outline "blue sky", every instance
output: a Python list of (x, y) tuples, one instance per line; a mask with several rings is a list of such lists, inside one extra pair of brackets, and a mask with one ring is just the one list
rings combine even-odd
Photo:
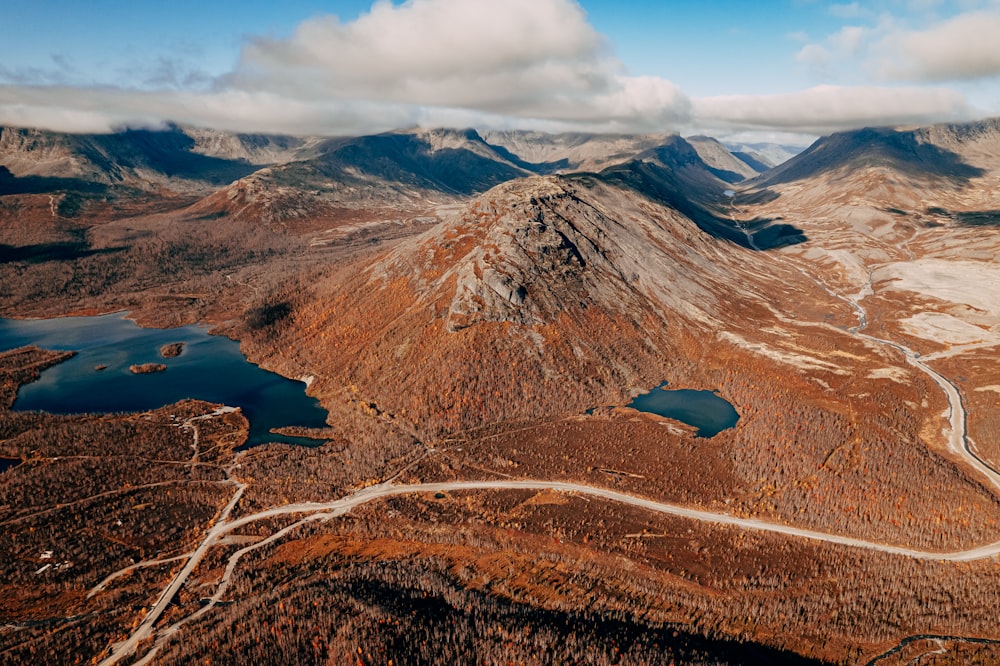
[(859, 3), (812, 0), (671, 2), (584, 0), (412, 0), (405, 3), (307, 0), (222, 2), (178, 0), (171, 3), (111, 0), (3, 0), (0, 27), (0, 123), (85, 131), (170, 121), (242, 130), (343, 134), (414, 124), (449, 124), (619, 131), (708, 131), (717, 135), (810, 136), (852, 126), (961, 119), (1000, 114), (1000, 3), (996, 0), (881, 0)]

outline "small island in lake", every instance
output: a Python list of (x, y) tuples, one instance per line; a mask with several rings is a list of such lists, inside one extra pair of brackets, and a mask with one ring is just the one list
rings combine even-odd
[(180, 355), (184, 348), (184, 342), (176, 342), (162, 346), (160, 350), (160, 355), (164, 358), (174, 358)]
[(129, 369), (134, 374), (148, 374), (166, 371), (167, 367), (166, 365), (157, 363), (146, 363), (144, 364), (137, 364), (131, 365)]
[(301, 438), (319, 440), (333, 440), (336, 436), (334, 429), (327, 427), (314, 428), (299, 426), (287, 426), (272, 428), (268, 431), (273, 434)]

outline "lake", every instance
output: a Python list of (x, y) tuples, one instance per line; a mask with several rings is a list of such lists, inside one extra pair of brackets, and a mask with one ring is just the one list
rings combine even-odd
[[(77, 351), (77, 355), (42, 372), (39, 380), (21, 387), (13, 409), (23, 411), (38, 410), (61, 414), (131, 412), (151, 410), (189, 397), (241, 408), (251, 424), (247, 447), (271, 441), (314, 446), (321, 441), (270, 434), (269, 429), (284, 426), (325, 427), (327, 414), (316, 400), (305, 394), (305, 383), (291, 380), (253, 365), (240, 353), (239, 344), (225, 337), (209, 335), (205, 326), (191, 326), (169, 329), (145, 329), (126, 319), (124, 312), (100, 316), (23, 320), (0, 319), (0, 351), (33, 344), (46, 349)], [(164, 364), (167, 370), (146, 374), (132, 374), (129, 366), (149, 363)], [(184, 343), (180, 356), (163, 359), (160, 348), (173, 343)]]
[(711, 391), (683, 389), (666, 389), (665, 382), (648, 393), (637, 396), (627, 406), (637, 410), (677, 420), (697, 428), (697, 437), (711, 438), (722, 431), (735, 426), (739, 419), (739, 415), (731, 404)]

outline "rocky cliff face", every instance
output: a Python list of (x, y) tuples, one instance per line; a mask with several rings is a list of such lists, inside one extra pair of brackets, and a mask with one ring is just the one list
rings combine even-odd
[(194, 152), (217, 158), (241, 161), (256, 165), (272, 165), (310, 157), (315, 146), (323, 140), (317, 137), (299, 137), (282, 135), (248, 134), (226, 132), (197, 128), (184, 128), (183, 132), (195, 141)]
[(547, 177), (518, 180), (501, 186), (480, 197), (457, 216), (419, 239), (414, 246), (402, 246), (376, 268), (375, 273), (388, 276), (415, 275), (418, 290), (447, 290), (450, 300), (446, 317), (447, 330), (455, 331), (482, 322), (509, 322), (527, 326), (549, 323), (568, 308), (600, 307), (632, 316), (654, 305), (684, 311), (696, 319), (705, 320), (716, 299), (702, 281), (723, 277), (716, 262), (721, 259), (708, 237), (694, 232), (691, 222), (678, 213), (664, 207), (651, 214), (642, 210), (643, 200), (638, 194), (604, 184), (595, 177)]

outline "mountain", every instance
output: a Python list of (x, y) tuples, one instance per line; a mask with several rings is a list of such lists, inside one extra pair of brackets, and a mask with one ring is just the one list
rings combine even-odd
[(686, 137), (687, 142), (696, 150), (701, 158), (713, 171), (718, 178), (730, 183), (736, 183), (755, 176), (769, 168), (757, 160), (745, 158), (733, 153), (720, 142), (714, 138), (702, 136)]
[(748, 182), (740, 199), (744, 201), (771, 200), (783, 193), (795, 193), (789, 200), (771, 207), (775, 212), (779, 207), (787, 214), (810, 211), (814, 219), (824, 217), (839, 207), (850, 206), (856, 211), (867, 210), (873, 225), (902, 223), (939, 224), (971, 215), (977, 219), (1000, 208), (994, 193), (1000, 177), (1000, 120), (994, 119), (962, 124), (944, 124), (919, 128), (870, 128), (838, 133), (820, 139), (796, 157)]
[(530, 171), (541, 174), (577, 171), (597, 171), (633, 159), (639, 154), (671, 141), (674, 135), (668, 134), (636, 135), (572, 133), (551, 134), (540, 132), (514, 130), (510, 131), (494, 131), (483, 132), (483, 138), (493, 146), (504, 150)]
[(748, 248), (769, 249), (802, 242), (806, 239), (799, 228), (787, 224), (776, 224), (775, 218), (763, 217), (745, 220), (738, 225), (734, 220), (730, 197), (726, 195), (731, 183), (720, 178), (717, 170), (707, 164), (692, 144), (678, 136), (674, 136), (656, 147), (641, 153), (632, 160), (606, 169), (599, 174), (606, 181), (625, 186), (678, 211), (697, 224), (702, 231)]
[[(884, 169), (919, 178), (966, 179), (983, 174), (981, 170), (963, 161), (960, 155), (948, 148), (960, 150), (968, 142), (954, 132), (940, 131), (933, 132), (926, 129), (904, 130), (893, 128), (868, 128), (860, 130), (837, 133), (819, 140), (797, 156), (773, 169), (760, 179), (761, 184), (774, 184), (805, 180), (822, 175), (841, 174), (868, 169)], [(942, 139), (953, 139), (946, 149), (940, 145)]]
[[(321, 395), (354, 384), (384, 413), (406, 414), (426, 436), (440, 428), (471, 427), (494, 418), (536, 418), (620, 401), (632, 387), (656, 384), (686, 341), (737, 317), (733, 311), (759, 300), (755, 289), (761, 278), (747, 279), (745, 250), (725, 239), (705, 232), (678, 210), (631, 187), (612, 174), (533, 177), (505, 183), (481, 195), (444, 222), (341, 278), (315, 285), (307, 307), (293, 317), (297, 323), (278, 347), (295, 344), (301, 361), (318, 369), (315, 390)], [(693, 168), (698, 156), (689, 148)]]
[[(787, 161), (804, 150), (804, 146), (761, 142), (752, 143), (725, 143), (727, 149), (740, 159), (751, 165), (755, 163), (770, 168), (777, 166)], [(766, 169), (757, 169), (761, 171)]]
[(305, 158), (312, 154), (317, 146), (328, 139), (317, 137), (262, 134), (234, 133), (201, 128), (187, 127), (181, 131), (194, 141), (193, 152), (216, 158), (239, 161), (257, 165), (265, 165), (278, 164)]
[(313, 147), (315, 155), (307, 159), (294, 161), (258, 171), (229, 185), (199, 204), (196, 209), (207, 214), (226, 214), (242, 219), (270, 222), (311, 218), (356, 217), (359, 211), (370, 211), (376, 218), (386, 211), (395, 211), (395, 215), (428, 215), (434, 208), (486, 190), (499, 183), (531, 174), (484, 141), (475, 130), (411, 130), (320, 142)]
[(128, 130), (112, 134), (88, 135), (65, 134), (26, 129), (0, 128), (0, 162), (16, 180), (25, 180), (21, 189), (53, 190), (67, 188), (117, 187), (149, 192), (165, 190), (183, 193), (207, 193), (220, 186), (247, 175), (271, 160), (287, 160), (309, 142), (302, 139), (256, 135), (243, 135), (184, 129), (172, 126), (164, 130)]

